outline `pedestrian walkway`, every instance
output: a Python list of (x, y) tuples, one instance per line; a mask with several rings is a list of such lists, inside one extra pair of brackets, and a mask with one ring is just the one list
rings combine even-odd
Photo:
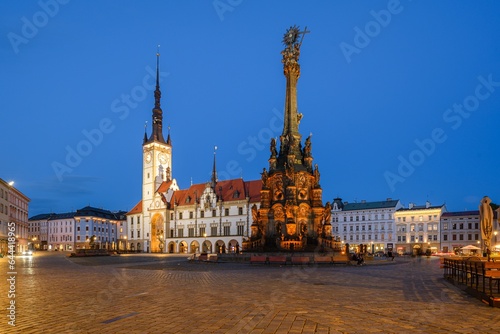
[[(284, 266), (254, 265), (238, 263), (194, 263), (177, 256), (154, 256), (116, 257), (112, 259), (86, 258), (84, 263), (53, 253), (37, 254), (31, 259), (17, 259), (16, 304), (16, 330), (7, 325), (6, 316), (1, 316), (0, 333), (37, 333), (44, 331), (51, 333), (276, 333), (415, 333), (497, 333), (500, 323), (500, 311), (484, 304), (445, 281), (437, 258), (420, 258), (394, 262), (389, 265), (347, 266)], [(2, 310), (7, 306), (7, 287), (1, 284), (0, 291)], [(0, 269), (5, 276), (8, 271), (7, 259), (0, 259)]]

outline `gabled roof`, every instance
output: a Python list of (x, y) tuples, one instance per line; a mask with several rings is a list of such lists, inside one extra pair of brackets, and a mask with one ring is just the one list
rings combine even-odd
[(479, 216), (479, 211), (477, 210), (473, 210), (471, 211), (466, 211), (450, 212), (446, 212), (441, 215), (441, 217), (445, 217), (464, 216)]
[(364, 202), (358, 203), (350, 203), (344, 204), (343, 212), (344, 211), (365, 210), (377, 209), (384, 208), (395, 208), (400, 200), (390, 200), (388, 201)]
[(39, 214), (32, 217), (28, 219), (30, 221), (45, 220), (49, 219), (52, 215), (57, 215), (54, 213), (50, 213), (46, 214)]
[[(235, 179), (220, 181), (216, 183), (214, 191), (217, 196), (218, 201), (221, 197), (224, 202), (245, 200), (248, 195), (250, 202), (260, 202), (260, 193), (262, 182), (261, 180), (244, 181), (243, 179), (239, 178), (240, 179)], [(192, 184), (188, 189), (183, 189), (175, 191), (170, 203), (180, 206), (187, 205), (194, 205), (195, 199), (199, 200), (207, 185), (206, 183)]]
[(421, 205), (419, 206), (415, 205), (411, 208), (401, 208), (396, 211), (414, 211), (418, 210), (435, 209), (440, 209), (446, 206), (443, 204), (441, 205), (431, 206)]
[(140, 200), (130, 211), (126, 213), (126, 215), (130, 215), (135, 214), (142, 213), (142, 200)]
[(47, 220), (52, 220), (67, 219), (71, 219), (75, 217), (75, 212), (70, 212), (66, 213), (60, 213), (51, 215), (49, 219)]
[(157, 192), (162, 193), (166, 192), (169, 189), (173, 182), (172, 180), (168, 180), (170, 181), (162, 182), (160, 186), (158, 187)]
[(249, 181), (245, 182), (245, 186), (249, 197), (249, 201), (252, 203), (256, 202), (260, 202), (261, 198), (261, 194), (260, 192), (262, 189), (262, 180), (252, 180), (254, 181)]
[(173, 205), (175, 202), (178, 206), (189, 205), (195, 205), (195, 200), (199, 200), (205, 188), (205, 184), (193, 184), (188, 189), (175, 191), (172, 197), (171, 202)]

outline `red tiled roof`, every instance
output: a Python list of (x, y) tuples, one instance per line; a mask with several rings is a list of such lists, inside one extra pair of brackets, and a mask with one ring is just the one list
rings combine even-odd
[(171, 204), (176, 203), (180, 206), (185, 205), (192, 205), (195, 203), (195, 199), (199, 199), (203, 193), (205, 188), (205, 184), (193, 184), (188, 189), (180, 190), (175, 191), (173, 197), (172, 195)]
[(170, 187), (173, 181), (171, 179), (170, 181), (162, 182), (160, 186), (158, 187), (157, 192), (162, 193), (166, 192)]
[(253, 181), (249, 181), (245, 182), (245, 184), (250, 200), (251, 203), (256, 202), (260, 202), (261, 198), (261, 194), (260, 192), (262, 188), (262, 180), (251, 180)]
[(138, 202), (126, 215), (128, 215), (140, 213), (142, 212), (142, 200)]
[[(248, 193), (251, 202), (260, 202), (260, 193), (262, 182), (261, 180), (245, 181), (241, 179), (234, 179), (221, 181), (216, 183), (215, 190), (218, 200), (222, 193), (222, 197), (223, 201), (230, 201), (245, 200)], [(191, 185), (188, 189), (179, 190), (175, 191), (171, 201), (172, 205), (175, 201), (179, 206), (188, 205), (193, 205), (195, 198), (200, 198), (204, 191), (207, 183), (205, 183)]]

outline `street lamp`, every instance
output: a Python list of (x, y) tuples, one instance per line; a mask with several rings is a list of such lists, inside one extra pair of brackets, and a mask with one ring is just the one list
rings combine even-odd
[(207, 235), (205, 232), (203, 235), (205, 239), (203, 246), (202, 252), (207, 252), (207, 247), (208, 249), (206, 242)]

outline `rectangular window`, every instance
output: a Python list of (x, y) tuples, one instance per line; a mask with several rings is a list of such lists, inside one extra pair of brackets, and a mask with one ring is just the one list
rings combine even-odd
[(462, 223), (460, 223), (460, 229), (463, 229), (464, 228), (464, 224)]
[(352, 233), (353, 229), (353, 226), (350, 226), (350, 230)]
[(475, 226), (474, 228), (476, 229), (480, 228), (478, 227), (478, 223), (475, 223), (474, 227)]
[(240, 207), (238, 209), (238, 215), (243, 215), (243, 209), (244, 208)]
[(237, 227), (237, 234), (241, 236), (244, 234), (244, 226), (242, 225), (238, 226)]
[(204, 218), (205, 214), (205, 212), (206, 211), (202, 210), (200, 212), (200, 218)]
[(140, 230), (137, 230), (137, 238), (140, 238)]
[(435, 235), (433, 237), (433, 241), (437, 241), (437, 237), (439, 236)]
[(344, 223), (345, 222), (347, 221), (347, 217), (345, 215), (343, 218)]
[(135, 231), (131, 230), (131, 239), (135, 238), (134, 237), (134, 232)]
[(199, 230), (199, 236), (200, 236), (204, 237), (206, 232), (205, 229), (205, 227), (200, 227)]
[(365, 216), (363, 215), (362, 217), (362, 221), (365, 221)]
[(460, 234), (459, 236), (459, 240), (463, 240), (464, 239), (463, 234)]
[(194, 228), (189, 228), (188, 231), (188, 236), (190, 237), (194, 237)]
[(347, 232), (347, 226), (344, 225), (343, 227), (343, 231), (346, 232)]
[(174, 213), (170, 213), (170, 220), (173, 221), (174, 219)]
[(356, 216), (356, 221), (359, 221), (359, 216)]
[(472, 240), (472, 234), (468, 234), (468, 240)]
[(170, 238), (174, 238), (174, 229), (170, 229)]
[(223, 229), (224, 236), (229, 236), (230, 234), (230, 226), (224, 226)]
[(183, 213), (181, 212), (179, 212), (179, 219), (183, 219)]
[(448, 236), (449, 235), (445, 234), (443, 236), (443, 241), (447, 241), (448, 240)]
[(217, 227), (212, 226), (211, 229), (211, 236), (217, 236)]
[(178, 231), (177, 236), (182, 238), (183, 236), (183, 228), (179, 228)]
[(215, 208), (213, 211), (212, 209), (212, 217), (216, 217), (217, 216)]
[(452, 240), (455, 240), (453, 241), (457, 240), (456, 234), (453, 234), (452, 236)]
[(192, 211), (189, 211), (189, 219), (193, 219), (194, 215)]
[(225, 216), (229, 216), (229, 208), (226, 208), (225, 211)]

